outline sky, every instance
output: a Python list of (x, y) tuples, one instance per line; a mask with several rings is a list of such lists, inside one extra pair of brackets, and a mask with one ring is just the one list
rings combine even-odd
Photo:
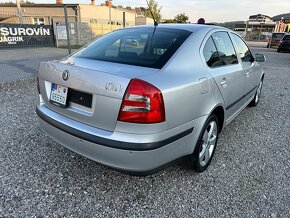
[[(219, 0), (156, 0), (161, 7), (162, 5), (161, 15), (162, 13), (162, 18), (169, 19), (180, 13), (184, 13), (189, 16), (190, 22), (195, 22), (202, 17), (208, 22), (244, 21), (247, 20), (250, 15), (259, 14), (264, 14), (272, 17), (273, 16), (285, 13), (290, 13), (290, 0)], [(146, 7), (146, 0), (112, 0), (113, 5), (119, 5), (135, 7)], [(74, 3), (89, 4), (91, 0), (63, 0), (63, 3)], [(38, 3), (55, 3), (55, 0), (29, 0)], [(95, 0), (96, 4), (100, 4), (105, 2), (105, 0)], [(8, 1), (10, 0), (0, 0), (0, 2)]]

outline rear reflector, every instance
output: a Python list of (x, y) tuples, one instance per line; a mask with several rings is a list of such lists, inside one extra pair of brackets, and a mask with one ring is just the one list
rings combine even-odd
[(163, 97), (161, 91), (157, 88), (151, 84), (142, 80), (136, 79), (132, 79), (129, 84), (123, 99), (118, 118), (118, 121), (134, 123), (159, 123), (165, 121), (165, 111)]

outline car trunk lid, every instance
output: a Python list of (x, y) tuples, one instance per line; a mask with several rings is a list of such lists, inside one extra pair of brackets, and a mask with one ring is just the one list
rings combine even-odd
[[(158, 70), (154, 69), (146, 68), (113, 63), (76, 58), (68, 58), (67, 60), (41, 63), (39, 70), (39, 80), (41, 93), (46, 107), (62, 115), (83, 123), (102, 129), (110, 131), (113, 131), (116, 125), (120, 107), (122, 102), (123, 96), (129, 83), (132, 78), (142, 77), (142, 75), (153, 73)], [(67, 107), (61, 107), (51, 103), (52, 85), (53, 84), (59, 85), (68, 88), (67, 101)], [(64, 81), (63, 76), (64, 72), (68, 73), (68, 79)]]

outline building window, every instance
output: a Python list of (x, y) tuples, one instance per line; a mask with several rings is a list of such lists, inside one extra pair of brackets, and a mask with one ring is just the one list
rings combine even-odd
[(44, 22), (44, 18), (39, 18), (38, 21), (39, 26), (40, 25), (44, 25), (45, 23)]
[(38, 24), (38, 18), (33, 18), (33, 24)]
[(34, 17), (33, 20), (33, 24), (38, 25), (45, 25), (45, 21), (43, 17), (41, 18), (42, 17), (38, 18), (40, 17)]

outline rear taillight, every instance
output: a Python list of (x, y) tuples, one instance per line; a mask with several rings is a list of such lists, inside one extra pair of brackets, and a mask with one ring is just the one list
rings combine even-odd
[(165, 121), (165, 111), (163, 97), (161, 91), (157, 88), (151, 84), (142, 80), (136, 79), (132, 79), (129, 84), (123, 99), (118, 118), (118, 122), (119, 121), (134, 123), (159, 123)]
[(40, 90), (39, 81), (39, 77), (37, 75), (36, 79), (37, 85), (38, 94), (41, 94)]

